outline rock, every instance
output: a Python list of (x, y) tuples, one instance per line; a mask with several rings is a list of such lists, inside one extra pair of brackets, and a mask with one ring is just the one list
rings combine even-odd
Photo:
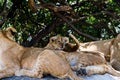
[[(107, 74), (102, 75), (98, 75), (84, 76), (80, 76), (86, 80), (120, 80), (120, 77), (113, 76), (109, 74), (105, 73)], [(3, 80), (71, 80), (69, 79), (60, 79), (50, 76), (45, 77), (40, 79), (38, 78), (33, 78), (22, 76), (23, 77), (12, 76), (14, 77), (10, 77), (2, 79)]]

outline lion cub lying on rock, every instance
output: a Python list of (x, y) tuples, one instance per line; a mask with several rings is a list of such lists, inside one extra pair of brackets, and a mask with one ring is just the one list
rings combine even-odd
[[(94, 51), (89, 51), (85, 50), (87, 51), (83, 51), (75, 52), (77, 51), (71, 52), (67, 52), (61, 51), (62, 52), (57, 51), (56, 53), (58, 54), (59, 52), (59, 54), (62, 53), (64, 55), (71, 66), (72, 70), (77, 72), (79, 74), (80, 72), (80, 74), (82, 73), (88, 75), (96, 74), (100, 74), (109, 73), (116, 76), (120, 76), (120, 72), (115, 70), (109, 65), (107, 63), (104, 57), (104, 54), (100, 52)], [(56, 49), (60, 49), (62, 50), (64, 46), (63, 45), (67, 43), (65, 42), (69, 43), (69, 39), (65, 37), (59, 36), (60, 35), (52, 37), (51, 37), (49, 42), (46, 47), (47, 48)], [(77, 45), (75, 46), (78, 46), (79, 45), (77, 41), (76, 43)]]
[(50, 38), (50, 42), (49, 43), (46, 47), (54, 49), (58, 49), (63, 50), (69, 52), (79, 51), (77, 52), (81, 51), (90, 51), (97, 52), (95, 51), (100, 52), (102, 52), (103, 53), (106, 60), (111, 64), (113, 68), (120, 71), (120, 43), (119, 45), (120, 41), (120, 34), (119, 34), (114, 38), (109, 40), (97, 41), (90, 42), (84, 43), (79, 43), (79, 42), (71, 33), (70, 37), (74, 40), (75, 40), (75, 43), (77, 44), (69, 43), (69, 38), (60, 36), (55, 36)]
[(73, 80), (83, 80), (82, 78), (78, 78), (72, 71), (69, 64), (63, 54), (57, 54), (53, 51), (48, 49), (40, 48), (26, 48), (22, 46), (21, 46), (14, 41), (12, 37), (12, 33), (16, 31), (15, 30), (14, 28), (10, 28), (4, 31), (1, 30), (0, 33), (0, 79), (5, 77), (9, 77), (14, 75), (19, 76), (26, 76), (40, 78), (44, 75), (42, 74), (50, 74), (56, 77), (61, 78), (69, 77), (70, 78)]

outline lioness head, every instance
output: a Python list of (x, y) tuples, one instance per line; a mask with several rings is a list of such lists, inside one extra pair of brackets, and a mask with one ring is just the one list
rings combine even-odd
[(14, 38), (13, 38), (15, 33), (17, 32), (15, 28), (11, 27), (9, 27), (5, 30), (0, 30), (0, 37), (4, 37), (11, 40), (14, 40)]
[(50, 38), (49, 42), (45, 48), (55, 49), (59, 49), (59, 50), (63, 49), (66, 43), (69, 43), (69, 38), (58, 35), (56, 36), (54, 36)]

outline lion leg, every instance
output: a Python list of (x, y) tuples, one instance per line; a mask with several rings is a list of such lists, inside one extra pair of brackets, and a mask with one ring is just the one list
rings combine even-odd
[(15, 74), (17, 76), (26, 76), (38, 78), (42, 78), (43, 76), (43, 70), (41, 66), (42, 65), (38, 63), (41, 62), (37, 60), (35, 64), (32, 69), (21, 69), (16, 71)]
[(15, 71), (19, 69), (19, 67), (14, 67), (16, 66), (12, 67), (9, 67), (3, 70), (0, 70), (0, 79), (3, 78), (7, 77), (14, 76), (15, 72)]
[(92, 65), (94, 66), (81, 67), (77, 72), (77, 74), (87, 75), (100, 74), (104, 74), (106, 71), (104, 66), (102, 65)]
[(40, 53), (34, 66), (33, 69), (29, 70), (23, 69), (17, 71), (16, 74), (18, 76), (25, 76), (36, 77), (41, 78), (43, 73), (50, 74), (53, 76), (60, 78), (64, 78), (69, 77), (73, 80), (84, 80), (80, 78), (75, 75), (72, 71), (68, 63), (66, 63), (68, 62), (64, 60), (64, 58), (59, 57), (62, 55), (59, 55), (59, 56), (54, 53), (53, 51), (49, 50), (44, 50), (44, 51)]
[(111, 74), (115, 76), (120, 76), (120, 72), (115, 70), (115, 69), (110, 66), (112, 65), (103, 64), (105, 65), (96, 65), (84, 67), (81, 67), (79, 71), (77, 72), (80, 74), (90, 75), (97, 74), (103, 74), (107, 73)]
[(43, 77), (42, 73), (43, 74), (42, 70), (39, 70), (39, 71), (35, 69), (30, 70), (24, 69), (19, 69), (21, 70), (17, 70), (15, 73), (16, 76), (26, 76), (38, 78), (42, 78)]
[(68, 76), (69, 76), (71, 80), (83, 80), (85, 79), (81, 78), (74, 74), (72, 70), (70, 72), (69, 70)]

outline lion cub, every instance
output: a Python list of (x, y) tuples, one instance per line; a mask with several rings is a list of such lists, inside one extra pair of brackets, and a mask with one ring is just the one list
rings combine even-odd
[(47, 44), (45, 48), (53, 49), (58, 50), (63, 50), (63, 48), (64, 48), (66, 43), (69, 43), (69, 38), (67, 37), (63, 37), (59, 35), (55, 36), (54, 36), (49, 39), (49, 43)]
[(48, 49), (42, 48), (26, 48), (22, 46), (21, 46), (14, 41), (11, 36), (13, 32), (15, 32), (13, 28), (10, 28), (4, 31), (0, 30), (0, 79), (5, 77), (9, 77), (14, 75), (19, 76), (27, 76), (31, 77), (40, 78), (44, 75), (42, 74), (51, 74), (51, 75), (59, 78), (63, 78), (68, 77), (72, 79), (73, 80), (83, 80), (83, 79), (76, 76), (72, 71), (69, 64), (66, 59), (64, 55), (62, 54), (57, 54), (53, 51)]
[(69, 38), (67, 37), (59, 36), (61, 35), (54, 36), (49, 39), (49, 43), (47, 44), (45, 48), (58, 50), (62, 50), (68, 52), (72, 52), (76, 51), (79, 47), (79, 43), (77, 39), (76, 41), (76, 39), (71, 33), (70, 35), (73, 39), (74, 37), (74, 39), (76, 43), (76, 44), (69, 43)]
[[(119, 42), (120, 44), (119, 37), (120, 39), (120, 34), (117, 35), (116, 38), (110, 39), (111, 40), (96, 41), (84, 43), (79, 43), (79, 42), (72, 34), (68, 35), (75, 41), (75, 44), (69, 42), (69, 38), (60, 36), (59, 35), (59, 39), (58, 36), (55, 36), (50, 38), (50, 42), (48, 43), (47, 48), (56, 49), (58, 49), (69, 52), (79, 51), (77, 52), (82, 51), (87, 51), (100, 52), (104, 53), (104, 56), (107, 61), (110, 62), (110, 63), (114, 69), (119, 70), (120, 72), (120, 54), (119, 56), (120, 47)], [(55, 46), (52, 46), (53, 45)]]
[[(116, 76), (120, 76), (120, 72), (119, 72), (114, 69), (109, 65), (107, 63), (104, 57), (104, 54), (100, 52), (96, 51), (88, 51), (90, 50), (78, 51), (79, 52), (75, 51), (69, 52), (59, 51), (55, 50), (56, 54), (63, 54), (66, 58), (70, 65), (73, 71), (76, 71), (76, 73), (80, 73), (80, 74), (82, 73), (88, 75), (96, 74), (100, 74), (109, 73)], [(65, 47), (62, 45), (67, 44), (64, 40), (66, 40), (66, 37), (59, 36), (59, 39), (58, 36), (55, 36), (50, 38), (50, 42), (48, 43), (47, 48), (49, 48), (53, 49), (55, 48), (50, 45), (52, 45), (56, 46), (55, 49), (61, 49), (65, 50), (61, 47)], [(74, 46), (79, 46), (79, 42), (78, 41), (74, 41), (76, 42), (76, 45)], [(76, 38), (74, 36), (70, 35), (72, 38)], [(68, 38), (66, 42), (69, 42)], [(59, 44), (60, 43), (62, 44)]]

